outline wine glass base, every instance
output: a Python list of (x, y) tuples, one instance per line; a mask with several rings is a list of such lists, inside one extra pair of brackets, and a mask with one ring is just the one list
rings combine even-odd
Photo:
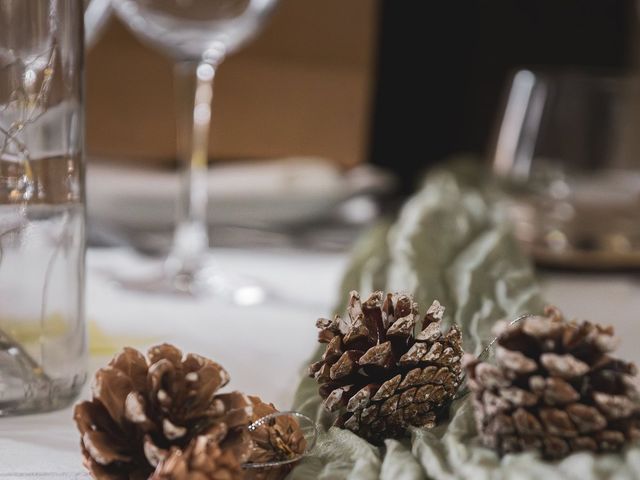
[(254, 279), (240, 275), (228, 273), (212, 267), (203, 267), (193, 271), (184, 271), (172, 272), (165, 270), (144, 277), (125, 277), (119, 276), (113, 279), (120, 287), (132, 291), (153, 294), (166, 294), (183, 295), (197, 297), (217, 297), (240, 306), (248, 306), (255, 305), (265, 302), (267, 295), (266, 290), (259, 282)]

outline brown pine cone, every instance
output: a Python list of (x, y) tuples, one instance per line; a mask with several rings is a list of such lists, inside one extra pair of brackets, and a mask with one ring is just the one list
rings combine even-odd
[[(248, 463), (262, 463), (288, 460), (299, 457), (306, 451), (306, 440), (298, 422), (292, 416), (280, 416), (265, 423), (251, 432), (254, 446)], [(246, 480), (278, 480), (284, 478), (296, 463), (291, 463), (278, 467), (246, 470)], [(279, 412), (274, 405), (265, 403), (258, 397), (251, 396), (250, 398), (253, 405), (253, 421), (256, 421), (268, 415)]]
[(430, 428), (436, 425), (439, 418), (444, 415), (461, 382), (461, 359), (462, 355), (461, 336), (457, 327), (453, 326), (445, 334), (440, 330), (444, 309), (436, 300), (429, 308), (423, 321), (419, 319), (418, 306), (409, 295), (374, 293), (362, 304), (358, 293), (354, 291), (350, 295), (346, 320), (337, 315), (333, 320), (318, 319), (319, 341), (328, 344), (321, 360), (309, 366), (309, 375), (318, 381), (325, 409), (342, 412), (336, 423), (375, 443), (387, 438), (403, 436), (409, 426)]
[(512, 325), (501, 323), (496, 329), (495, 365), (470, 357), (465, 359), (469, 387), (472, 393), (477, 428), (484, 445), (502, 454), (531, 450), (538, 451), (546, 458), (561, 458), (575, 451), (611, 452), (619, 450), (628, 442), (640, 438), (640, 397), (634, 365), (608, 356), (617, 347), (612, 328), (586, 322), (566, 321), (556, 308), (548, 306), (544, 316), (532, 316)]
[[(222, 450), (233, 451), (238, 465), (247, 460), (253, 444), (245, 429), (251, 420), (252, 408), (249, 398), (237, 392), (218, 394), (217, 390), (229, 381), (229, 375), (219, 364), (198, 355), (190, 354), (183, 358), (182, 352), (173, 346), (165, 344), (150, 348), (147, 359), (135, 349), (127, 348), (96, 374), (92, 391), (92, 400), (80, 403), (75, 408), (74, 417), (81, 434), (81, 443), (85, 466), (96, 479), (147, 479), (160, 462), (176, 455), (176, 450), (186, 450), (182, 455), (194, 456), (203, 449), (201, 437), (207, 438), (206, 449), (213, 449), (219, 445)], [(217, 440), (210, 444), (212, 436)], [(186, 448), (193, 439), (194, 444)]]

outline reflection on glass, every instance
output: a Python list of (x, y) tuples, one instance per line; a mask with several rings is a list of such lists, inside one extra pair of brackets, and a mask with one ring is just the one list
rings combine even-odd
[(85, 44), (87, 48), (91, 48), (95, 43), (102, 32), (107, 21), (111, 10), (111, 0), (83, 0), (85, 11), (84, 18), (85, 40)]

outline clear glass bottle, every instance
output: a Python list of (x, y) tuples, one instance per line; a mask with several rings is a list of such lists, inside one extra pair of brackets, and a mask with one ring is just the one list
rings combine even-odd
[(81, 0), (1, 0), (0, 5), (0, 415), (50, 410), (68, 405), (78, 394), (86, 378), (86, 344), (84, 320), (85, 224), (83, 159), (83, 5)]

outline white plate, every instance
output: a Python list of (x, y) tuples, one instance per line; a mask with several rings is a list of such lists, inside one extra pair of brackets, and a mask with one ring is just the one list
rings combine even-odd
[[(241, 161), (209, 168), (208, 179), (209, 199), (208, 218), (210, 224), (219, 224), (259, 226), (280, 223), (291, 223), (311, 220), (330, 211), (333, 207), (350, 198), (362, 194), (387, 190), (393, 184), (389, 176), (368, 166), (357, 167), (344, 174), (334, 165), (322, 159), (314, 158), (288, 158), (266, 161)], [(175, 171), (128, 166), (90, 161), (87, 173), (87, 199), (89, 215), (93, 220), (130, 228), (151, 229), (171, 227), (174, 223), (176, 202), (179, 186), (179, 173)]]

